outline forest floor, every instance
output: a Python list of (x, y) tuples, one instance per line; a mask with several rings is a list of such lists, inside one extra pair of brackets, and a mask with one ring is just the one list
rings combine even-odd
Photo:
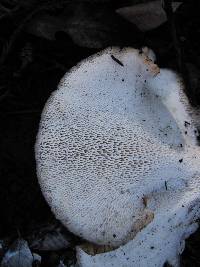
[[(153, 49), (156, 53), (159, 66), (173, 69), (181, 73), (186, 83), (186, 91), (192, 104), (196, 106), (200, 104), (200, 2), (194, 0), (182, 1), (182, 5), (178, 8), (173, 18), (173, 23), (169, 21), (149, 31), (142, 32), (133, 24), (120, 16), (114, 11), (118, 8), (142, 1), (126, 0), (78, 0), (43, 1), (37, 0), (0, 0), (0, 7), (0, 209), (1, 213), (0, 232), (0, 239), (5, 241), (7, 247), (17, 238), (22, 237), (28, 240), (36, 231), (41, 232), (43, 228), (49, 225), (59, 225), (52, 214), (41, 193), (37, 180), (34, 153), (34, 145), (40, 119), (40, 114), (47, 99), (56, 88), (59, 81), (64, 74), (68, 70), (81, 60), (108, 46), (131, 46), (137, 48), (147, 46)], [(200, 266), (200, 231), (196, 231), (186, 242), (186, 248), (181, 257), (181, 266), (190, 267)], [(73, 247), (66, 250), (42, 252), (42, 266), (54, 267), (58, 265), (61, 255), (65, 254), (71, 260), (74, 256)], [(74, 245), (78, 242), (75, 238), (69, 237), (74, 240)], [(176, 30), (175, 36), (173, 26)]]

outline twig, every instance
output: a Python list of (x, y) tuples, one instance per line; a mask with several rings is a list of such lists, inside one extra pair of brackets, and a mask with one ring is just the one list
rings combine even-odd
[[(0, 20), (4, 19), (8, 17), (12, 17), (13, 13), (15, 13), (17, 11), (19, 11), (17, 10), (21, 7), (19, 6), (14, 7), (12, 10), (9, 10), (0, 16)], [(1, 6), (0, 8), (1, 10)]]
[(10, 95), (10, 91), (9, 90), (5, 91), (1, 96), (0, 94), (0, 102)]
[(0, 10), (1, 10), (7, 13), (10, 13), (11, 10), (7, 8), (0, 3)]

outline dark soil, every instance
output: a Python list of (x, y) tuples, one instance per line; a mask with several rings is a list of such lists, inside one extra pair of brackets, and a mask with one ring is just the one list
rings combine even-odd
[[(34, 155), (34, 145), (42, 109), (51, 92), (55, 90), (60, 79), (67, 70), (84, 58), (108, 46), (132, 46), (136, 48), (143, 46), (149, 46), (156, 52), (160, 66), (174, 69), (181, 72), (186, 83), (186, 91), (193, 105), (200, 105), (200, 2), (193, 0), (185, 1), (175, 14), (173, 21), (168, 21), (156, 29), (143, 33), (135, 26), (125, 20), (115, 13), (115, 9), (139, 1), (89, 0), (78, 1), (74, 0), (57, 1), (23, 0), (0, 0), (0, 7), (0, 213), (0, 239), (7, 238), (14, 240), (19, 234), (24, 237), (30, 234), (33, 230), (41, 225), (56, 221), (41, 193), (37, 180)], [(187, 242), (182, 258), (182, 266), (200, 266), (200, 233), (196, 232)], [(65, 30), (67, 18), (71, 18), (72, 13), (77, 26), (71, 35)], [(176, 30), (176, 35), (174, 36), (173, 26)], [(84, 38), (79, 38), (80, 31)]]

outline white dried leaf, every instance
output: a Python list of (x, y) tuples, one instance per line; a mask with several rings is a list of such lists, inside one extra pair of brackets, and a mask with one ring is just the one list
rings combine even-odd
[(40, 264), (42, 259), (40, 255), (35, 253), (31, 254), (33, 255), (33, 262), (36, 262)]
[(4, 241), (2, 240), (0, 240), (0, 259), (1, 259), (4, 253)]
[(79, 266), (75, 264), (74, 266), (74, 264), (66, 265), (64, 264), (62, 260), (61, 260), (58, 266), (56, 267), (79, 267)]
[(32, 267), (32, 264), (34, 260), (34, 257), (31, 252), (28, 245), (27, 241), (26, 241), (22, 239), (19, 239), (14, 242), (6, 253), (2, 261), (1, 266), (4, 267)]
[(62, 260), (61, 260), (58, 266), (59, 267), (66, 267), (66, 266), (63, 262)]
[(3, 242), (4, 241), (0, 240), (0, 249), (3, 249)]
[[(122, 16), (122, 17), (136, 25), (141, 31), (147, 31), (155, 28), (167, 21), (167, 18), (165, 12), (162, 7), (161, 1), (159, 0), (158, 1), (154, 1), (125, 7), (117, 9), (116, 12)], [(182, 4), (179, 2), (173, 2), (172, 5), (173, 11), (177, 11), (175, 10)]]

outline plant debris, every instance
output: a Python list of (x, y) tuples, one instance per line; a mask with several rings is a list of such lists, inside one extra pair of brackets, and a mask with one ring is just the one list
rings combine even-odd
[(35, 263), (33, 262), (41, 262), (41, 257), (38, 255), (31, 252), (26, 241), (22, 239), (17, 239), (9, 248), (5, 254), (2, 260), (1, 265), (3, 267), (14, 267), (18, 266), (23, 267), (33, 267), (31, 266)]
[(114, 56), (112, 55), (111, 54), (111, 58), (120, 65), (123, 66), (124, 66), (122, 62)]
[[(156, 28), (168, 20), (164, 10), (163, 9), (162, 4), (160, 0), (158, 0), (156, 1), (147, 2), (130, 6), (120, 8), (116, 10), (116, 12), (129, 21), (136, 25), (140, 30), (145, 32), (146, 31)], [(173, 2), (172, 5), (173, 11), (175, 12), (177, 8), (181, 5), (181, 2)]]

